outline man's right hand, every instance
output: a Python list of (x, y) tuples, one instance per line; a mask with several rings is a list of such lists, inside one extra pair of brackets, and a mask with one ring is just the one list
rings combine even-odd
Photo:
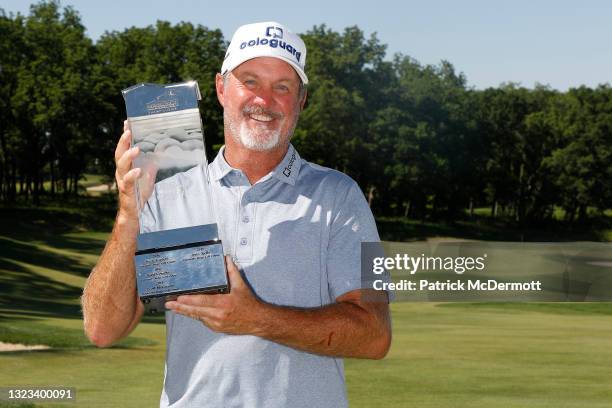
[(118, 217), (126, 221), (138, 221), (138, 213), (135, 186), (137, 180), (141, 173), (141, 168), (132, 168), (132, 163), (139, 153), (139, 148), (136, 146), (130, 149), (132, 135), (127, 120), (124, 123), (124, 131), (120, 138), (115, 151), (115, 156), (116, 170), (115, 175), (119, 197), (119, 212)]

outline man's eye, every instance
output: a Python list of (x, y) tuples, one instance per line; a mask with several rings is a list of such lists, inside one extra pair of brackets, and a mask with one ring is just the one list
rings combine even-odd
[(283, 85), (277, 85), (276, 88), (278, 91), (283, 92), (288, 92), (289, 90), (289, 88), (287, 86)]
[(244, 83), (245, 85), (250, 86), (254, 86), (256, 85), (256, 81), (254, 80), (245, 80)]

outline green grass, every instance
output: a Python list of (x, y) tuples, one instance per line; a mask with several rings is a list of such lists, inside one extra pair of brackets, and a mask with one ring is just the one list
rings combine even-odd
[[(394, 338), (388, 357), (384, 361), (349, 360), (345, 361), (350, 407), (364, 408), (377, 407), (464, 408), (479, 407), (595, 408), (612, 406), (612, 379), (609, 374), (612, 363), (612, 305), (604, 303), (443, 303), (394, 303), (392, 307)], [(0, 403), (0, 407), (31, 406), (135, 407), (157, 406), (161, 392), (165, 349), (165, 327), (156, 319), (147, 319), (118, 347), (98, 349), (89, 345), (83, 335), (78, 298), (85, 279), (103, 246), (112, 220), (112, 206), (105, 201), (86, 201), (76, 207), (39, 210), (31, 208), (0, 209), (0, 341), (52, 345), (50, 350), (0, 353), (0, 386), (58, 386), (77, 387), (77, 405), (42, 404), (10, 405)]]
[[(86, 188), (103, 184), (109, 183), (109, 178), (107, 176), (98, 174), (86, 174), (88, 173), (82, 175), (80, 180), (78, 182), (78, 190), (83, 192)], [(48, 180), (43, 182), (43, 187), (44, 191), (49, 192), (51, 191), (51, 182)], [(21, 187), (18, 183), (17, 188), (17, 194), (21, 193)], [(57, 193), (61, 195), (63, 193), (59, 192)]]
[[(564, 219), (566, 215), (566, 211), (561, 207), (555, 205), (553, 209), (552, 218), (555, 220), (560, 221)], [(491, 206), (487, 207), (483, 207), (473, 208), (474, 215), (487, 217), (491, 217)], [(598, 213), (597, 209), (592, 207), (588, 207), (587, 213), (591, 216), (596, 216)], [(608, 217), (612, 217), (612, 209), (604, 210), (604, 215)], [(466, 208), (465, 215), (469, 214), (469, 212)]]
[(529, 225), (522, 229), (517, 227), (513, 221), (503, 218), (493, 219), (487, 216), (477, 216), (472, 219), (468, 218), (451, 223), (440, 221), (421, 221), (399, 217), (382, 216), (376, 218), (381, 239), (389, 241), (419, 241), (434, 237), (447, 237), (491, 241), (545, 242), (584, 241), (612, 242), (612, 218), (608, 215), (602, 220), (591, 220), (589, 225), (577, 224), (570, 226), (560, 221), (551, 221), (543, 225), (536, 226)]
[(575, 307), (571, 304), (551, 304), (541, 310), (513, 308), (506, 310), (504, 305), (488, 305), (480, 307), (460, 304), (403, 303), (393, 305), (394, 337), (393, 346), (386, 360), (379, 362), (351, 360), (346, 363), (351, 407), (369, 407), (374, 406), (438, 408), (443, 407), (518, 407), (610, 407), (612, 403), (612, 380), (608, 374), (612, 359), (612, 352), (609, 346), (612, 333), (612, 318), (607, 314), (589, 313), (586, 306), (578, 313), (566, 313)]
[[(43, 344), (49, 346), (54, 349), (79, 349), (93, 347), (84, 334), (81, 328), (76, 329), (63, 327), (41, 323), (34, 321), (22, 321), (6, 322), (0, 325), (0, 339), (5, 342), (12, 343), (19, 343), (29, 345)], [(127, 338), (112, 347), (126, 348), (153, 345), (157, 343), (149, 339), (134, 337)]]
[(465, 312), (480, 310), (507, 314), (510, 313), (537, 312), (558, 315), (611, 316), (612, 316), (612, 303), (607, 302), (595, 303), (582, 302), (578, 303), (565, 303), (561, 304), (557, 303), (520, 303), (496, 302), (494, 303), (445, 303), (439, 304), (439, 307), (446, 308), (453, 308)]
[(102, 184), (105, 184), (109, 182), (108, 178), (105, 176), (97, 174), (84, 174), (82, 178), (79, 182), (78, 184), (81, 188), (85, 188)]
[[(74, 349), (55, 349), (36, 351), (4, 353), (0, 357), (0, 383), (4, 386), (54, 386), (76, 387), (77, 406), (90, 407), (135, 407), (154, 406), (159, 403), (159, 399), (163, 377), (163, 365), (165, 348), (164, 329), (163, 325), (152, 323), (144, 323), (139, 326), (131, 337), (146, 339), (147, 344), (132, 344), (128, 346), (99, 349), (92, 347), (85, 347)], [(65, 329), (80, 331), (83, 323), (75, 319), (45, 319), (45, 324), (50, 326), (50, 330)]]
[[(104, 201), (83, 200), (80, 205), (68, 208), (53, 206), (43, 210), (34, 208), (0, 209), (0, 285), (2, 292), (0, 299), (0, 341), (29, 344), (43, 344), (51, 346), (49, 350), (0, 353), (0, 386), (52, 385), (77, 387), (77, 406), (92, 407), (100, 406), (127, 407), (154, 406), (158, 404), (163, 376), (163, 362), (165, 350), (164, 326), (159, 323), (159, 319), (148, 319), (136, 329), (132, 335), (112, 348), (98, 349), (89, 344), (83, 333), (79, 299), (85, 279), (102, 249), (110, 226), (109, 217), (113, 208)], [(92, 232), (88, 229), (101, 225), (105, 230)], [(35, 406), (56, 406), (37, 402)]]

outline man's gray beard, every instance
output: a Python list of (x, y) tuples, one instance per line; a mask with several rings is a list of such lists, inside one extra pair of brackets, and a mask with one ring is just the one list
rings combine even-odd
[[(283, 124), (281, 123), (279, 128), (273, 130), (265, 129), (258, 129), (264, 133), (264, 137), (255, 137), (253, 130), (248, 127), (245, 120), (242, 121), (240, 125), (237, 125), (233, 119), (224, 111), (224, 126), (228, 126), (232, 138), (246, 148), (251, 150), (260, 151), (266, 151), (278, 147), (281, 139), (281, 129)], [(291, 126), (288, 130), (289, 136), (288, 134), (287, 141), (291, 138), (297, 124), (297, 114)]]

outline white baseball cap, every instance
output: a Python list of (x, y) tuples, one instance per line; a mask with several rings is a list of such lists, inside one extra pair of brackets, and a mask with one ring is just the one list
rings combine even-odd
[(260, 22), (241, 26), (235, 32), (227, 49), (221, 70), (221, 74), (231, 71), (245, 61), (259, 57), (274, 57), (289, 63), (295, 70), (305, 85), (309, 82), (305, 72), (306, 48), (302, 39), (280, 23), (274, 22)]

